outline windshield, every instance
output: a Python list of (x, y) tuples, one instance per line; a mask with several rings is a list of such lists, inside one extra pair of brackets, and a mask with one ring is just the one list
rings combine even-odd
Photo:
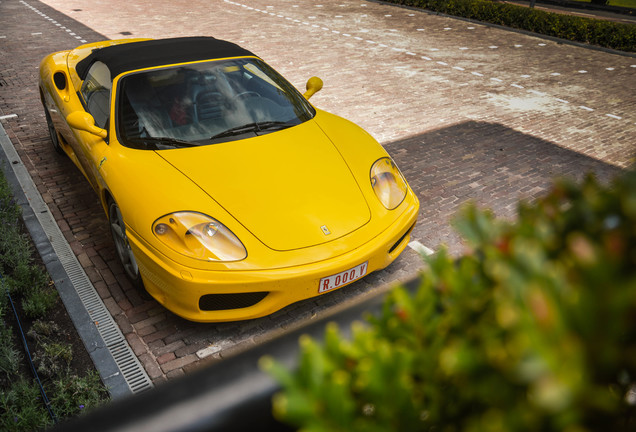
[(315, 113), (312, 107), (296, 89), (270, 67), (260, 60), (252, 58), (211, 61), (171, 67), (130, 74), (120, 79), (118, 95), (117, 129), (119, 140), (125, 146), (144, 149), (163, 149), (204, 145), (246, 138), (276, 131), (302, 123), (312, 118)]

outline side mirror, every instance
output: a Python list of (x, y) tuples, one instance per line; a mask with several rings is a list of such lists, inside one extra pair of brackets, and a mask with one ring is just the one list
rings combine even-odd
[(303, 96), (307, 99), (308, 99), (316, 93), (321, 90), (323, 86), (323, 82), (320, 78), (316, 77), (311, 77), (307, 82), (306, 87), (306, 91)]
[(81, 111), (75, 111), (67, 116), (66, 119), (67, 122), (72, 128), (88, 132), (92, 134), (100, 137), (104, 140), (107, 136), (107, 131), (103, 129), (96, 126), (94, 118), (88, 113)]

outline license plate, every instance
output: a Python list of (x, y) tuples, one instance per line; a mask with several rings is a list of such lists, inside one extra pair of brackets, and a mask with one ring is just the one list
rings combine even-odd
[(340, 287), (361, 278), (366, 275), (368, 267), (368, 261), (353, 268), (337, 274), (327, 277), (321, 279), (319, 285), (318, 293), (323, 293)]

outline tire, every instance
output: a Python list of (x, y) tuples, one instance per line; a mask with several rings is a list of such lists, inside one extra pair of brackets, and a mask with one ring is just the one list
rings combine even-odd
[(108, 214), (111, 232), (115, 246), (116, 252), (119, 260), (129, 280), (137, 287), (143, 287), (137, 263), (127, 238), (125, 225), (123, 218), (119, 209), (115, 202), (110, 201)]
[(55, 150), (59, 154), (64, 155), (65, 153), (60, 144), (59, 137), (51, 118), (50, 114), (46, 108), (44, 108), (47, 124), (48, 129), (51, 141)]

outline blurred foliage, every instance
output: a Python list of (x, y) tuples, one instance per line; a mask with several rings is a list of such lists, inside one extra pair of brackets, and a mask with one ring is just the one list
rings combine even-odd
[(507, 3), (488, 0), (385, 0), (392, 3), (422, 8), (437, 12), (528, 31), (559, 38), (630, 52), (636, 51), (636, 25), (570, 15), (554, 13)]
[(327, 327), (323, 345), (305, 336), (301, 340), (301, 356), (298, 369), (291, 371), (267, 357), (261, 365), (281, 383), (283, 390), (273, 398), (274, 414), (278, 418), (305, 431), (565, 431), (636, 430), (636, 218), (636, 172), (630, 172), (606, 188), (590, 176), (580, 185), (558, 181), (547, 196), (533, 204), (520, 203), (516, 223), (496, 221), (491, 212), (467, 205), (454, 223), (466, 240), (470, 251), (458, 259), (450, 258), (444, 250), (428, 258), (429, 268), (423, 275), (420, 288), (413, 293), (399, 287), (386, 297), (381, 313), (353, 326), (351, 338), (343, 338), (335, 324)]

